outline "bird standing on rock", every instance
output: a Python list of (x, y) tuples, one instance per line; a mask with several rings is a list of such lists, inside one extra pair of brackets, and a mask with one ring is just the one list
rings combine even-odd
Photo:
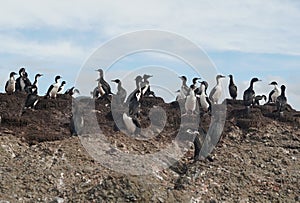
[(117, 83), (117, 92), (114, 96), (113, 94), (113, 100), (111, 101), (114, 101), (114, 104), (119, 105), (123, 105), (126, 97), (127, 96), (127, 92), (126, 91), (122, 86), (122, 84), (120, 80), (118, 79), (113, 80), (111, 81)]
[(136, 94), (139, 90), (141, 93), (141, 83), (143, 80), (143, 78), (139, 75), (135, 78), (136, 86), (135, 90), (133, 90), (127, 98), (126, 100), (126, 104), (128, 105), (133, 96), (136, 95)]
[(155, 95), (153, 91), (151, 91), (150, 87), (150, 83), (148, 79), (154, 76), (150, 75), (144, 74), (143, 77), (143, 81), (141, 83), (142, 95), (148, 97), (151, 95), (154, 97), (155, 97)]
[(222, 92), (222, 86), (220, 82), (220, 78), (221, 79), (226, 77), (222, 75), (217, 75), (216, 78), (217, 83), (215, 87), (211, 90), (209, 97), (210, 101), (211, 99), (212, 104), (218, 104), (218, 100), (221, 98)]
[(189, 87), (187, 85), (187, 80), (186, 76), (181, 76), (179, 77), (182, 81), (182, 83), (180, 91), (181, 95), (182, 98), (186, 98), (186, 97), (189, 93)]
[(54, 83), (49, 87), (45, 97), (48, 98), (48, 97), (53, 98), (55, 99), (57, 96), (58, 90), (60, 86), (60, 82), (61, 76), (56, 76), (55, 79), (55, 83)]
[(189, 89), (189, 92), (186, 98), (185, 105), (185, 107), (186, 113), (183, 115), (187, 115), (190, 111), (193, 116), (195, 109), (196, 111), (196, 105), (197, 101), (194, 90), (195, 90), (195, 86), (193, 85), (191, 85)]
[(99, 79), (99, 83), (100, 82), (103, 88), (103, 91), (104, 89), (106, 95), (110, 95), (112, 94), (110, 85), (106, 82), (104, 78), (104, 74), (102, 69), (97, 69), (99, 70), (95, 70), (99, 72), (99, 77), (100, 75)]
[(16, 83), (15, 87), (16, 91), (24, 91), (25, 89), (25, 85), (26, 71), (24, 67), (23, 67), (21, 68), (20, 68), (19, 72), (19, 76), (16, 80)]
[(243, 97), (243, 101), (245, 106), (247, 109), (247, 113), (250, 113), (250, 106), (253, 106), (255, 102), (255, 91), (253, 90), (253, 86), (255, 82), (262, 81), (257, 78), (252, 78), (250, 82), (250, 85), (248, 89), (244, 91)]
[(26, 87), (25, 91), (28, 93), (32, 93), (33, 92), (32, 88), (33, 88), (34, 85), (37, 90), (38, 93), (38, 78), (44, 75), (40, 74), (36, 74), (35, 77), (33, 84)]
[(285, 85), (282, 85), (281, 88), (281, 92), (280, 96), (278, 96), (276, 101), (277, 111), (280, 115), (281, 116), (283, 115), (283, 111), (285, 110), (287, 102), (287, 97), (286, 99), (285, 92), (286, 88)]
[(32, 92), (28, 94), (26, 99), (24, 109), (31, 108), (29, 109), (34, 109), (39, 100), (38, 99), (37, 93), (37, 89), (36, 85), (32, 85), (31, 90)]
[(200, 89), (201, 93), (199, 97), (200, 99), (200, 105), (204, 111), (211, 111), (211, 102), (208, 97), (206, 92), (208, 84), (206, 81), (202, 81), (200, 87)]
[(277, 86), (278, 85), (276, 81), (271, 82), (269, 85), (273, 85), (274, 87), (274, 88), (269, 94), (269, 98), (268, 103), (276, 103), (277, 98), (280, 94), (280, 92)]
[(16, 81), (14, 77), (16, 75), (18, 75), (14, 72), (11, 72), (9, 78), (10, 79), (6, 82), (5, 89), (6, 93), (11, 94), (15, 92), (16, 88)]
[(232, 75), (229, 75), (230, 80), (229, 85), (229, 91), (230, 95), (234, 101), (235, 99), (236, 101), (237, 93), (237, 86), (234, 84), (233, 77)]

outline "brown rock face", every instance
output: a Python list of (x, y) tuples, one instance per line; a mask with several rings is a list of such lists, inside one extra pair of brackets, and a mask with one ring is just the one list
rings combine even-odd
[[(241, 101), (225, 100), (226, 118), (224, 128), (220, 140), (216, 140), (217, 144), (210, 155), (205, 159), (193, 162), (194, 147), (191, 138), (199, 135), (202, 145), (205, 141), (205, 137), (202, 133), (193, 135), (185, 131), (196, 132), (202, 127), (205, 132), (209, 131), (209, 127), (217, 127), (212, 121), (220, 119), (217, 115), (201, 112), (193, 116), (189, 115), (181, 117), (185, 110), (177, 102), (166, 103), (160, 98), (143, 98), (141, 102), (140, 122), (142, 128), (147, 130), (137, 137), (129, 136), (124, 133), (121, 116), (124, 111), (122, 107), (114, 109), (113, 114), (107, 99), (93, 100), (89, 98), (82, 98), (73, 102), (71, 97), (59, 94), (57, 100), (40, 98), (35, 110), (22, 110), (27, 95), (21, 94), (12, 95), (0, 94), (0, 114), (1, 118), (0, 133), (0, 201), (21, 202), (223, 202), (292, 202), (299, 201), (300, 175), (300, 112), (293, 110), (290, 106), (281, 118), (275, 111), (276, 107), (272, 105), (256, 106), (247, 114)], [(125, 174), (112, 170), (102, 163), (95, 161), (87, 152), (78, 136), (71, 136), (70, 129), (70, 121), (72, 114), (72, 104), (77, 104), (84, 117), (85, 126), (82, 132), (87, 133), (95, 132), (100, 128), (108, 142), (115, 147), (105, 152), (114, 156), (115, 152), (121, 152), (126, 154), (143, 156), (159, 152), (177, 140), (180, 146), (188, 141), (188, 145), (180, 149), (185, 153), (177, 160), (173, 160), (171, 166), (163, 168), (152, 166), (151, 173), (143, 175), (133, 175)], [(88, 118), (89, 114), (94, 115), (97, 123), (97, 127)], [(223, 109), (224, 105), (214, 106), (213, 111), (219, 112)], [(185, 133), (183, 139), (176, 140), (179, 132)], [(120, 123), (117, 129), (115, 122)]]

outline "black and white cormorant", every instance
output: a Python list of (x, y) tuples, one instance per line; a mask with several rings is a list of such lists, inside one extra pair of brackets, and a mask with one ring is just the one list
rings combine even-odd
[(194, 89), (195, 95), (200, 95), (201, 93), (200, 87), (197, 87), (197, 82), (202, 78), (196, 77), (192, 79), (192, 83), (195, 87), (195, 91)]
[(220, 78), (221, 79), (226, 77), (222, 75), (217, 75), (216, 78), (217, 83), (216, 85), (211, 91), (209, 95), (209, 99), (211, 100), (212, 104), (218, 104), (218, 100), (221, 98), (222, 92), (222, 86), (220, 82)]
[(200, 85), (200, 91), (202, 93), (198, 96), (200, 99), (200, 105), (204, 111), (211, 111), (211, 102), (208, 97), (206, 91), (207, 91), (208, 83), (206, 81), (202, 81)]
[(271, 82), (269, 85), (273, 85), (274, 87), (274, 88), (269, 94), (269, 98), (268, 103), (276, 103), (277, 98), (280, 94), (280, 92), (278, 88), (278, 85), (276, 81)]
[(151, 91), (150, 87), (150, 83), (148, 79), (154, 76), (150, 75), (144, 74), (143, 77), (143, 82), (142, 80), (141, 85), (142, 95), (148, 97), (151, 95), (155, 97), (155, 95), (153, 91)]
[(129, 103), (129, 116), (134, 117), (132, 116), (138, 117), (140, 106), (141, 91), (139, 90), (137, 90), (130, 100)]
[(234, 84), (233, 77), (230, 73), (229, 78), (230, 78), (229, 85), (229, 93), (233, 100), (236, 100), (237, 94), (237, 86)]
[(54, 83), (49, 87), (47, 92), (46, 95), (47, 99), (48, 97), (52, 98), (56, 98), (57, 96), (58, 90), (60, 86), (60, 82), (61, 76), (56, 76), (55, 79), (55, 83)]
[(258, 95), (256, 96), (255, 97), (255, 105), (260, 105), (259, 101), (260, 103), (260, 100), (264, 99), (265, 102), (267, 99), (268, 98), (264, 95)]
[(143, 80), (143, 78), (139, 75), (135, 78), (136, 86), (135, 90), (132, 91), (127, 98), (125, 103), (128, 104), (129, 104), (129, 103), (131, 99), (137, 92), (137, 91), (141, 91), (141, 83)]
[(64, 90), (64, 85), (67, 83), (64, 81), (63, 80), (58, 89), (58, 92), (56, 93), (62, 94)]
[(247, 109), (247, 113), (251, 112), (250, 111), (250, 106), (253, 106), (255, 101), (255, 91), (253, 90), (253, 86), (255, 82), (262, 81), (257, 78), (252, 78), (250, 82), (250, 84), (249, 88), (244, 91), (243, 98), (243, 102), (245, 106)]
[(8, 82), (7, 80), (5, 87), (5, 90), (7, 94), (11, 94), (15, 92), (16, 88), (16, 81), (14, 77), (16, 75), (18, 75), (14, 72), (11, 72), (9, 76)]
[(26, 71), (24, 67), (23, 67), (21, 68), (20, 68), (19, 72), (19, 76), (16, 80), (16, 84), (15, 87), (16, 91), (25, 91), (25, 84), (26, 74), (27, 76)]
[(112, 94), (110, 85), (106, 82), (104, 78), (104, 74), (102, 69), (97, 69), (99, 70), (95, 70), (99, 72), (99, 82), (100, 82), (102, 87), (105, 92), (106, 95), (110, 95)]
[(114, 104), (119, 105), (123, 105), (126, 97), (127, 96), (127, 92), (126, 91), (122, 86), (122, 84), (120, 80), (118, 79), (116, 79), (111, 81), (117, 83), (117, 93), (114, 95), (113, 96), (112, 100)]
[(37, 91), (37, 87), (36, 85), (32, 85), (31, 88), (31, 90), (32, 92), (28, 94), (26, 99), (24, 109), (31, 108), (29, 109), (34, 109), (39, 100), (38, 99)]
[(31, 93), (30, 86), (31, 88), (32, 84), (28, 77), (28, 75), (26, 71), (23, 77), (23, 80), (25, 84), (25, 85), (24, 89), (26, 93)]
[(189, 93), (189, 87), (187, 85), (187, 80), (186, 76), (181, 76), (179, 77), (182, 81), (182, 83), (180, 91), (181, 95), (181, 98), (186, 98), (186, 97)]
[(73, 86), (72, 88), (66, 90), (64, 94), (66, 94), (72, 96), (76, 93), (79, 94), (80, 94), (79, 90), (77, 89)]
[(36, 74), (35, 77), (33, 84), (30, 84), (30, 82), (28, 79), (25, 86), (25, 91), (28, 93), (32, 93), (33, 91), (32, 92), (32, 88), (34, 85), (36, 89), (37, 87), (37, 93), (38, 91), (38, 78), (44, 75), (41, 74)]
[(280, 96), (277, 97), (276, 104), (277, 108), (277, 112), (281, 114), (279, 115), (282, 116), (285, 109), (286, 109), (287, 99), (286, 94), (285, 96), (286, 87), (285, 85), (281, 85), (281, 92)]
[(196, 109), (197, 100), (195, 94), (194, 89), (195, 91), (195, 86), (193, 85), (191, 85), (189, 89), (189, 92), (187, 96), (186, 95), (185, 107), (186, 113), (184, 115), (188, 114), (190, 111), (192, 115), (193, 115)]

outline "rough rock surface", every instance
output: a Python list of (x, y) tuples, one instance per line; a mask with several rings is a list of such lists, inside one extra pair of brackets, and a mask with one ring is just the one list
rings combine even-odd
[[(71, 136), (69, 128), (72, 111), (72, 97), (61, 95), (55, 100), (46, 100), (42, 98), (35, 111), (21, 109), (26, 96), (21, 94), (11, 95), (0, 94), (0, 114), (1, 118), (0, 135), (0, 202), (111, 202), (296, 202), (300, 200), (300, 113), (290, 108), (281, 119), (274, 111), (275, 107), (271, 105), (258, 106), (251, 109), (251, 114), (247, 116), (240, 101), (226, 100), (227, 115), (223, 133), (220, 140), (209, 157), (193, 163), (193, 146), (186, 149), (185, 154), (170, 167), (161, 169), (153, 167), (152, 172), (146, 175), (133, 175), (125, 174), (109, 169), (93, 159), (87, 152), (78, 136)], [(122, 152), (141, 155), (155, 153), (174, 141), (182, 122), (189, 122), (180, 118), (181, 113), (178, 103), (165, 104), (161, 98), (146, 98), (142, 101), (141, 124), (142, 128), (149, 127), (151, 122), (157, 126), (165, 124), (164, 129), (158, 134), (145, 140), (135, 139), (126, 135), (120, 131), (116, 131), (109, 106), (105, 100), (82, 99), (82, 105), (91, 104), (95, 106), (94, 112), (100, 127), (109, 142)], [(209, 115), (201, 113), (201, 125), (207, 131), (211, 119)], [(166, 114), (159, 112), (158, 107), (164, 108)], [(151, 114), (160, 119), (150, 120)], [(90, 121), (86, 121), (87, 127)]]

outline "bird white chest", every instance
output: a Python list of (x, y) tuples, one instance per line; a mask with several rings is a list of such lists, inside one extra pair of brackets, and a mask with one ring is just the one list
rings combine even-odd
[(6, 90), (8, 91), (6, 92), (10, 92), (10, 93), (15, 91), (15, 84), (16, 82), (14, 78), (10, 78), (8, 81), (8, 85)]
[(25, 87), (25, 83), (23, 78), (20, 78), (20, 86), (22, 91), (24, 91)]
[(59, 87), (59, 83), (55, 83), (54, 85), (53, 83), (53, 87), (52, 90), (51, 90), (49, 95), (50, 95), (51, 98), (56, 98)]
[(274, 92), (271, 97), (272, 101), (276, 102), (277, 98), (280, 94), (280, 91), (276, 85), (274, 88)]
[(221, 84), (217, 84), (219, 85), (216, 85), (213, 89), (211, 93), (211, 96), (210, 96), (213, 103), (217, 104), (219, 99), (220, 99), (220, 98), (222, 94), (222, 88)]
[(200, 96), (200, 104), (203, 109), (207, 110), (209, 107), (209, 103), (207, 101), (207, 96), (203, 91)]
[(193, 90), (189, 92), (191, 93), (186, 97), (185, 107), (186, 111), (193, 111), (191, 112), (195, 111), (196, 107), (196, 97)]

